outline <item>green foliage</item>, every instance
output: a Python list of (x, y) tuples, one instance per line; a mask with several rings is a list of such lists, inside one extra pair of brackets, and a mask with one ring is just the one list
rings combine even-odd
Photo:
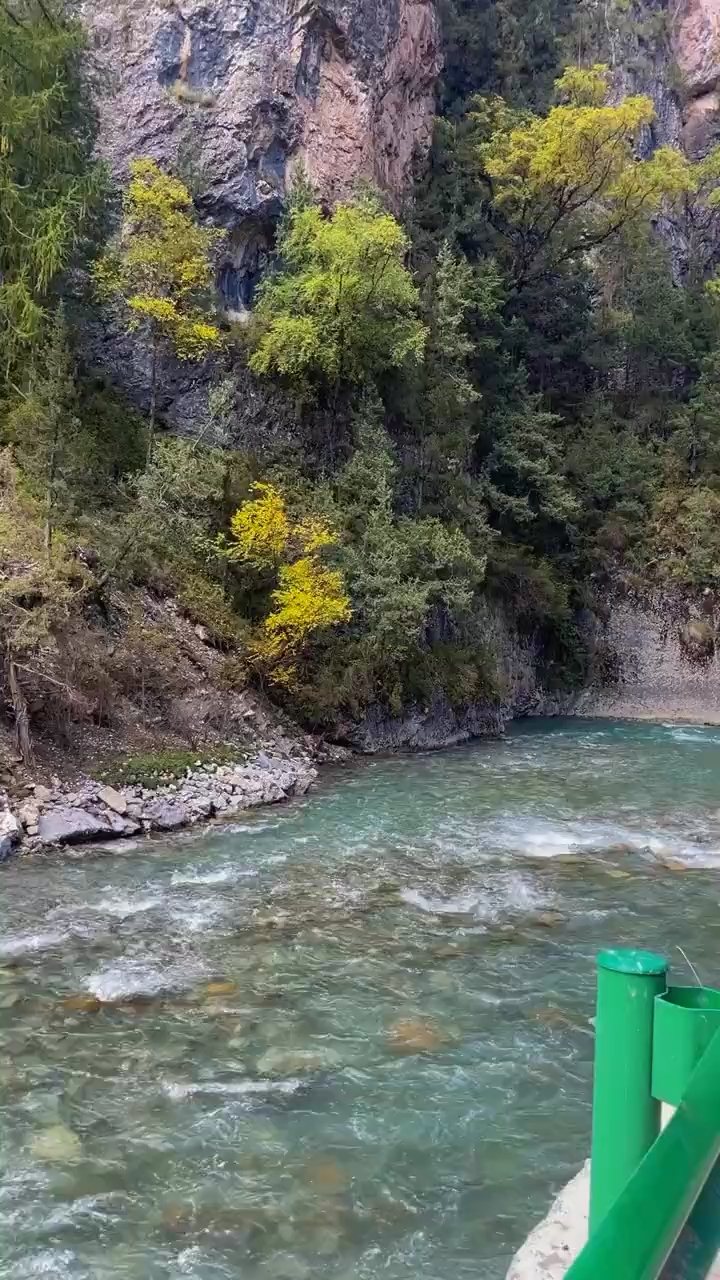
[(419, 294), (404, 264), (408, 244), (400, 225), (370, 197), (362, 197), (351, 204), (339, 205), (328, 219), (317, 206), (300, 202), (292, 208), (278, 245), (279, 270), (267, 278), (259, 291), (250, 367), (257, 374), (277, 374), (305, 396), (316, 395), (320, 389), (365, 383), (384, 371), (422, 358), (426, 330), (418, 318)]
[(51, 559), (54, 527), (60, 514), (70, 515), (77, 486), (72, 483), (83, 472), (82, 427), (78, 414), (78, 398), (63, 309), (59, 305), (48, 327), (46, 349), (35, 357), (29, 373), (27, 390), (21, 394), (7, 419), (6, 432), (31, 490), (44, 506), (45, 547), (47, 558)]
[(101, 205), (105, 182), (103, 169), (91, 162), (95, 124), (84, 68), (85, 34), (77, 20), (67, 18), (57, 0), (20, 0), (12, 6), (0, 5), (0, 368), (6, 379), (18, 378), (18, 364), (42, 337), (47, 302), (91, 230), (92, 220)]
[(478, 91), (500, 95), (514, 106), (542, 110), (546, 108), (559, 67), (563, 40), (573, 27), (577, 6), (574, 0), (441, 0), (439, 10), (444, 49), (444, 65), (442, 74), (441, 103), (443, 115), (457, 116), (465, 109), (468, 99)]
[[(622, 97), (606, 66), (633, 39), (655, 49), (665, 40), (664, 18), (639, 14), (634, 0), (603, 13), (580, 0), (440, 0), (447, 55), (432, 156), (402, 226), (367, 189), (329, 211), (299, 171), (277, 230), (276, 252), (239, 347), (233, 351), (212, 314), (213, 273), (222, 235), (197, 221), (188, 188), (197, 178), (197, 154), (186, 140), (183, 161), (188, 185), (144, 159), (133, 162), (118, 233), (92, 271), (101, 296), (119, 308), (128, 329), (147, 344), (151, 378), (149, 422), (98, 381), (76, 375), (72, 330), (56, 302), (75, 263), (86, 268), (102, 180), (92, 161), (93, 121), (82, 72), (83, 31), (37, 0), (0, 10), (0, 445), (0, 663), (23, 755), (31, 719), (56, 696), (73, 706), (72, 681), (84, 662), (99, 692), (85, 700), (97, 719), (110, 715), (112, 681), (144, 724), (178, 693), (177, 647), (216, 646), (225, 688), (260, 680), (307, 722), (326, 728), (376, 709), (393, 716), (442, 698), (455, 707), (506, 698), (517, 642), (549, 688), (577, 687), (588, 673), (582, 616), (619, 582), (702, 591), (720, 587), (720, 284), (714, 276), (720, 213), (720, 151), (692, 163), (672, 147), (651, 148), (654, 108), (645, 96)], [(159, 355), (197, 361), (223, 346), (226, 368), (211, 388), (199, 440), (153, 439)], [(293, 433), (268, 431), (257, 456), (232, 451), (238, 406), (254, 375), (279, 381), (272, 404), (286, 400)], [(123, 762), (114, 779), (148, 782), (183, 772), (197, 754), (172, 754)], [(92, 616), (118, 633), (105, 655), (89, 654), (87, 621)], [(574, 41), (581, 65), (560, 69), (561, 50)]]
[(403, 486), (414, 511), (430, 515), (448, 515), (460, 520), (482, 519), (469, 477), (473, 446), (478, 427), (481, 394), (471, 375), (471, 359), (485, 349), (490, 355), (494, 349), (493, 338), (470, 338), (469, 323), (489, 323), (495, 318), (500, 304), (502, 280), (492, 261), (477, 269), (453, 251), (447, 241), (443, 242), (423, 290), (423, 307), (428, 335), (424, 362), (390, 390), (387, 399), (397, 417), (403, 455)]
[(162, 344), (168, 344), (181, 359), (200, 360), (223, 344), (219, 327), (208, 318), (208, 299), (213, 277), (213, 256), (224, 234), (198, 225), (192, 214), (192, 197), (181, 181), (162, 172), (153, 160), (139, 159), (130, 163), (131, 179), (124, 196), (122, 228), (116, 242), (94, 266), (94, 275), (100, 298), (124, 305), (128, 330), (145, 333), (151, 349), (150, 446), (154, 427), (158, 353)]
[(661, 492), (656, 507), (656, 522), (654, 532), (654, 549), (659, 561), (659, 570), (663, 578), (673, 583), (697, 589), (706, 588), (717, 589), (720, 584), (720, 491), (704, 484), (685, 489)]
[(155, 789), (165, 781), (183, 778), (186, 773), (199, 765), (211, 764), (234, 763), (245, 758), (237, 749), (218, 744), (209, 749), (196, 749), (191, 751), (173, 748), (145, 753), (136, 754), (110, 762), (99, 774), (101, 779), (115, 786), (141, 786)]
[(434, 517), (415, 518), (397, 517), (392, 506), (398, 467), (382, 423), (379, 402), (366, 399), (356, 421), (357, 449), (325, 499), (335, 527), (342, 533), (337, 557), (351, 600), (352, 618), (336, 644), (322, 656), (322, 670), (315, 668), (313, 686), (306, 684), (299, 697), (305, 713), (322, 720), (343, 711), (358, 715), (377, 702), (396, 713), (404, 704), (439, 693), (444, 688), (443, 671), (455, 665), (447, 656), (464, 642), (475, 642), (475, 667), (466, 656), (463, 667), (467, 681), (488, 691), (488, 657), (478, 625), (477, 607), (485, 569), (485, 545), (479, 537), (473, 545), (466, 534)]
[(82, 587), (87, 575), (82, 566), (73, 558), (65, 539), (59, 539), (52, 563), (47, 562), (43, 509), (24, 490), (21, 476), (9, 452), (0, 451), (0, 646), (29, 661), (42, 649), (53, 650), (55, 634), (69, 615), (76, 592)]

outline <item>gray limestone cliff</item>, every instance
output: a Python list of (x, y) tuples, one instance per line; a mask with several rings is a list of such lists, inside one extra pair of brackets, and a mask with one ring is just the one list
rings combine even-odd
[(710, 592), (698, 597), (678, 593), (644, 598), (628, 596), (609, 601), (606, 621), (597, 628), (595, 677), (576, 703), (578, 714), (629, 719), (661, 719), (720, 724), (720, 605)]
[(90, 28), (95, 57), (102, 73), (100, 146), (118, 178), (123, 179), (132, 156), (148, 156), (179, 169), (190, 185), (200, 210), (230, 231), (230, 248), (220, 281), (229, 308), (242, 311), (249, 303), (293, 170), (300, 164), (328, 202), (347, 196), (358, 178), (368, 178), (398, 201), (409, 183), (414, 162), (429, 147), (440, 58), (438, 24), (431, 0), (167, 0), (84, 0), (81, 14)]
[[(218, 289), (230, 318), (245, 318), (273, 243), (275, 226), (293, 175), (301, 166), (328, 205), (349, 195), (359, 179), (372, 181), (398, 209), (411, 183), (413, 169), (429, 150), (441, 60), (438, 21), (432, 0), (169, 0), (82, 0), (81, 13), (90, 33), (99, 92), (100, 148), (119, 184), (126, 180), (129, 160), (145, 155), (178, 172), (191, 190), (201, 215), (228, 230), (227, 249), (218, 265)], [(141, 409), (147, 409), (150, 372), (148, 353), (112, 323), (87, 324), (85, 351), (88, 366), (107, 371)], [(174, 431), (207, 434), (207, 389), (211, 371), (200, 366), (184, 366), (166, 357), (161, 374), (159, 413)], [(260, 391), (245, 371), (234, 371), (237, 388), (234, 417), (238, 439), (252, 447), (277, 437), (290, 414), (280, 395)]]

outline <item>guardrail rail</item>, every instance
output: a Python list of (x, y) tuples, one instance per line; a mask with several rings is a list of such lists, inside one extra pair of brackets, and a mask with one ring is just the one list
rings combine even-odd
[[(668, 963), (662, 956), (638, 950), (612, 950), (599, 954), (588, 1243), (566, 1272), (566, 1280), (705, 1280), (720, 1248), (720, 991), (704, 987), (667, 986)], [(662, 1128), (661, 1104), (676, 1108)]]

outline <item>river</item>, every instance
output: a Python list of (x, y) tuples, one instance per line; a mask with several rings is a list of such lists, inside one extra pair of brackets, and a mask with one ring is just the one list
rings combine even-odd
[(506, 739), (416, 757), (369, 760), (325, 772), (313, 794), (285, 807), (261, 810), (236, 825), (168, 839), (0, 867), (0, 1278), (67, 1280), (436, 1280), (502, 1277), (511, 1253), (588, 1152), (595, 952), (607, 944), (631, 944), (665, 951), (682, 980), (693, 980), (679, 947), (706, 982), (720, 982), (720, 730), (577, 720), (516, 725)]

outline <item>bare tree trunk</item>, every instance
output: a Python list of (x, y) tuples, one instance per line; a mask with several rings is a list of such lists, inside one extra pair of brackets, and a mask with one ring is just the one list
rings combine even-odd
[(27, 703), (19, 680), (16, 666), (9, 642), (7, 648), (7, 656), (10, 694), (15, 720), (15, 733), (17, 746), (25, 766), (31, 768), (34, 762), (34, 755), (30, 730)]
[(158, 356), (158, 338), (153, 334), (152, 345), (151, 378), (148, 444), (146, 459), (146, 470), (152, 460), (156, 419), (157, 370)]
[(54, 426), (53, 436), (48, 461), (46, 499), (46, 507), (44, 533), (44, 547), (47, 561), (50, 565), (52, 558), (52, 544), (54, 528), (53, 521), (55, 502), (55, 484), (57, 468), (57, 461), (59, 442), (59, 428), (57, 420)]

